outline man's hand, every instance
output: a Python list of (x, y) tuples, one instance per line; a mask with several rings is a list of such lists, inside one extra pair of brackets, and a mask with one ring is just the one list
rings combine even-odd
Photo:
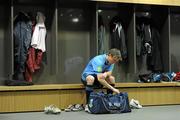
[(115, 92), (117, 94), (121, 92), (117, 89), (115, 88), (114, 87), (113, 92)]

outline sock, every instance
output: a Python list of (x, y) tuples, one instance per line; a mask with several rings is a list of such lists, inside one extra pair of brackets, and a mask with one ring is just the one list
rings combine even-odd
[(91, 85), (87, 85), (85, 89), (86, 89), (86, 104), (88, 104), (89, 100), (90, 93), (93, 92), (93, 86)]
[[(113, 91), (111, 89), (107, 89), (107, 94), (113, 94)], [(109, 84), (114, 87), (116, 85), (114, 84)]]

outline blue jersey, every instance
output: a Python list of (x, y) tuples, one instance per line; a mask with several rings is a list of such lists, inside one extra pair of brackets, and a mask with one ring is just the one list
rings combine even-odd
[(106, 64), (107, 62), (107, 58), (106, 60), (107, 55), (105, 54), (101, 55), (99, 55), (90, 60), (90, 61), (87, 65), (83, 72), (81, 78), (82, 76), (82, 80), (85, 80), (87, 76), (91, 74), (95, 74), (102, 73), (106, 71), (106, 72), (108, 71), (112, 71), (114, 67), (114, 64)]

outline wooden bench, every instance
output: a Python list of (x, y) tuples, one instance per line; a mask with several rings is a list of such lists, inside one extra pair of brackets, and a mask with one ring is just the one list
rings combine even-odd
[[(85, 95), (84, 86), (81, 84), (50, 84), (46, 85), (42, 85), (24, 86), (0, 86), (0, 112), (15, 112), (36, 111), (42, 111), (46, 105), (47, 106), (53, 104), (57, 106), (62, 109), (66, 108), (69, 104), (77, 104), (75, 103), (84, 104), (85, 102)], [(145, 106), (148, 105), (167, 105), (180, 104), (180, 83), (172, 82), (168, 83), (116, 83), (116, 88), (117, 88), (121, 91), (128, 92), (129, 96), (129, 99), (133, 98), (139, 100), (141, 104)]]

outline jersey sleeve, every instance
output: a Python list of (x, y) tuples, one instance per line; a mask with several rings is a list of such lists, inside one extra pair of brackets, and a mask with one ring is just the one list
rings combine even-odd
[(92, 67), (94, 72), (97, 73), (102, 73), (103, 69), (101, 64), (98, 63), (98, 61), (92, 61)]

